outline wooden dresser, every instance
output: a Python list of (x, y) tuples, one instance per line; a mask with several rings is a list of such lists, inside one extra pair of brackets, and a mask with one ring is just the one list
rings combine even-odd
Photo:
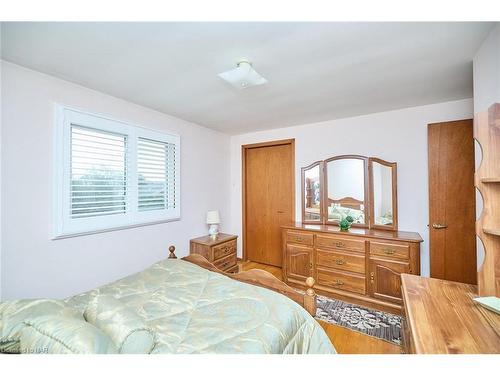
[(219, 269), (226, 272), (238, 272), (237, 257), (237, 236), (221, 233), (220, 232), (215, 240), (208, 236), (204, 236), (193, 239), (190, 240), (190, 254), (200, 254), (213, 264)]
[(396, 313), (401, 313), (402, 300), (401, 293), (401, 273), (420, 274), (420, 243), (422, 239), (418, 233), (408, 232), (352, 228), (347, 232), (341, 232), (337, 226), (313, 225), (299, 223), (282, 227), (283, 259), (283, 273), (286, 283), (304, 289), (306, 277), (312, 276), (316, 281), (315, 290), (319, 294)]
[(404, 307), (403, 336), (405, 352), (419, 354), (500, 353), (500, 315), (488, 310), (474, 302), (472, 298), (477, 296), (477, 287), (473, 285), (409, 275), (402, 275), (402, 288)]

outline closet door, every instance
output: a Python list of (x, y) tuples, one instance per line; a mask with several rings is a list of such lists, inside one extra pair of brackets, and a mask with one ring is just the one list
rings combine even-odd
[(430, 262), (430, 277), (472, 284), (476, 284), (477, 275), (476, 254), (475, 217), (474, 159), (473, 120), (462, 120), (449, 122), (429, 124), (428, 129), (429, 206)]
[(276, 266), (282, 266), (281, 226), (293, 222), (295, 218), (294, 144), (294, 140), (286, 140), (273, 142), (242, 146), (243, 164), (243, 256), (245, 260)]

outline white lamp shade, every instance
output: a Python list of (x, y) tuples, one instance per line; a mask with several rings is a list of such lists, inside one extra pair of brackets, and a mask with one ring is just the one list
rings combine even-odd
[(214, 210), (212, 211), (208, 211), (207, 214), (207, 224), (219, 224), (220, 222), (219, 210)]
[(254, 70), (252, 66), (248, 61), (242, 61), (238, 63), (237, 67), (229, 71), (225, 72), (219, 74), (219, 77), (226, 81), (234, 87), (238, 89), (242, 89), (267, 83), (267, 80)]

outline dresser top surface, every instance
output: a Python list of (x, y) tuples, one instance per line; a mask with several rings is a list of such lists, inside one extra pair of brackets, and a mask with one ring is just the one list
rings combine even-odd
[(190, 241), (198, 244), (212, 246), (216, 245), (235, 239), (237, 239), (238, 235), (232, 235), (223, 233), (219, 233), (215, 239), (212, 239), (212, 237), (208, 235), (207, 235), (192, 239)]
[(500, 315), (488, 310), (474, 302), (472, 298), (477, 297), (477, 287), (472, 285), (411, 275), (402, 274), (402, 291), (407, 321), (410, 328), (416, 353), (420, 354), (473, 353), (500, 353)]
[(423, 240), (419, 234), (415, 232), (397, 231), (382, 230), (362, 228), (350, 228), (348, 232), (340, 231), (339, 226), (329, 225), (311, 224), (295, 223), (282, 226), (283, 228), (290, 229), (315, 231), (325, 233), (326, 233), (366, 237), (390, 240), (395, 240), (411, 242), (422, 242)]

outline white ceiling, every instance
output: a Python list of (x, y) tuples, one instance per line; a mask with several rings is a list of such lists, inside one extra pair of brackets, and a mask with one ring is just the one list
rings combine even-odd
[[(230, 134), (301, 124), (401, 108), (472, 97), (472, 58), (493, 24), (487, 23), (37, 23), (2, 23), (2, 59), (46, 73)], [(238, 90), (232, 88), (218, 77), (218, 73), (231, 69), (242, 58), (250, 59), (256, 70), (270, 81), (267, 85)]]

